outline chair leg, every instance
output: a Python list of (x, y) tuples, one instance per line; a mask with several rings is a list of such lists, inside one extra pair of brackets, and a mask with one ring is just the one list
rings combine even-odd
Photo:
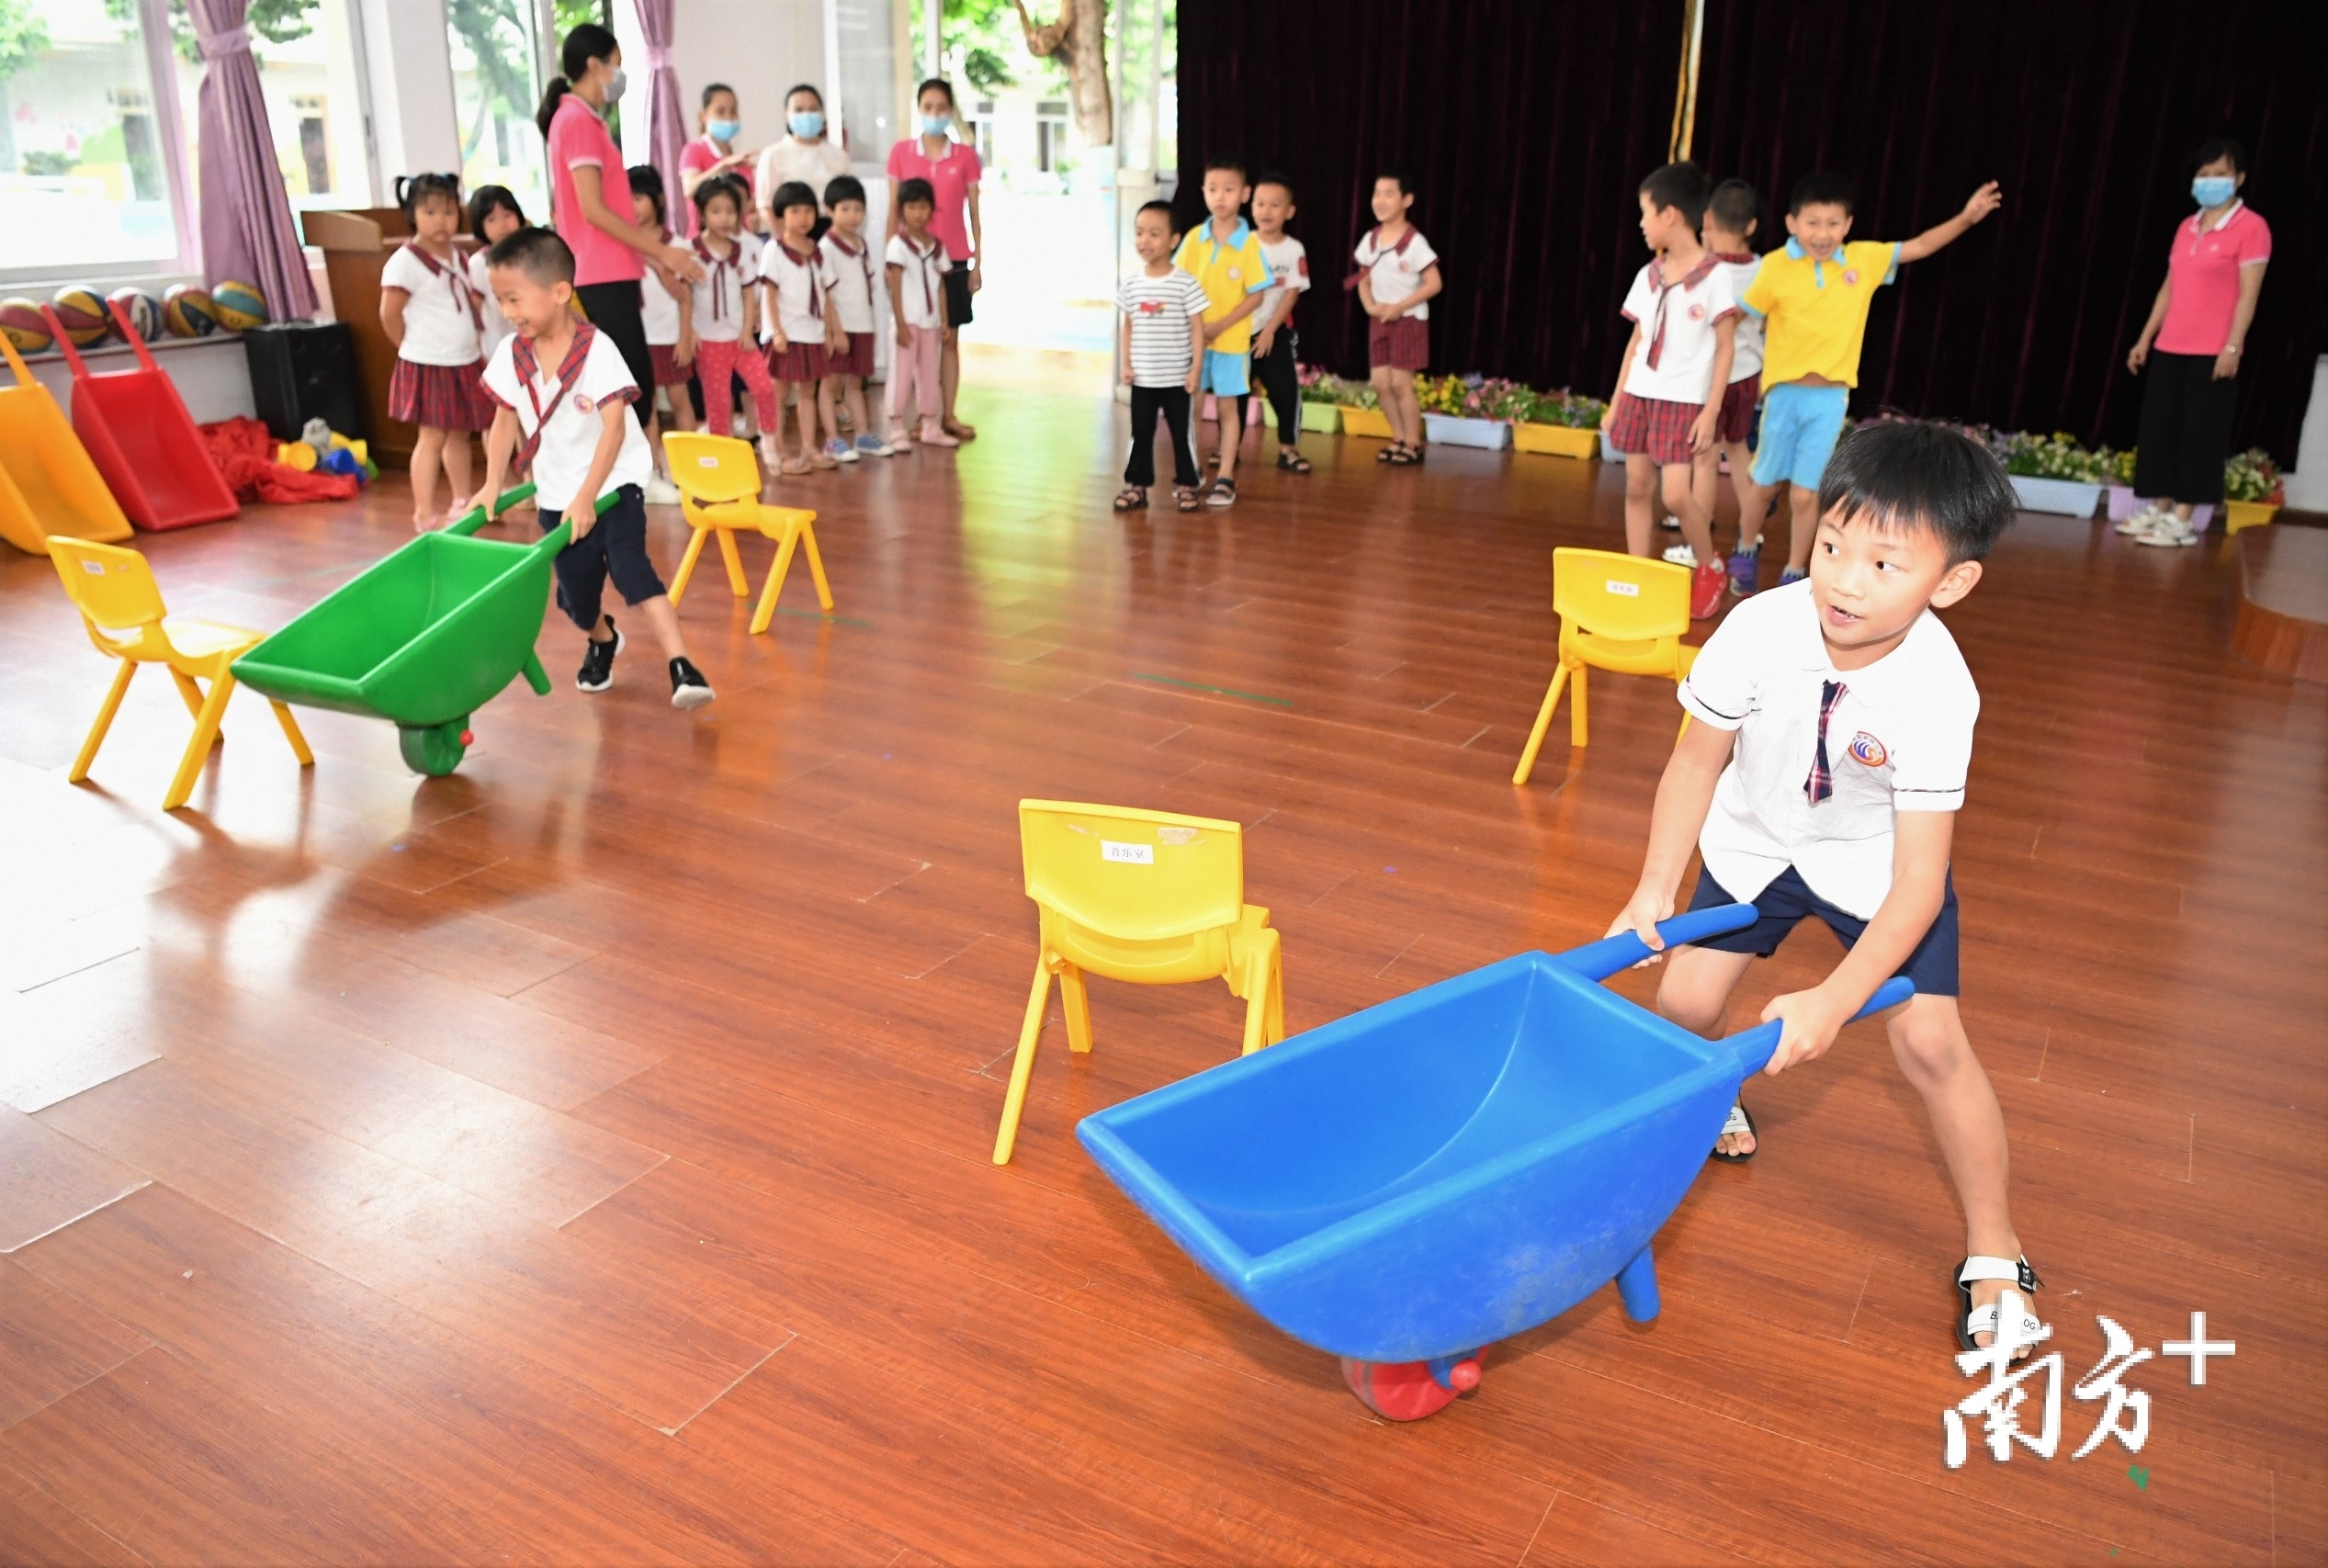
[(1011, 1156), (1039, 1037), (1045, 1021), (1051, 974), (1045, 954), (1039, 958), (1031, 995), (1016, 1052), (992, 1158), (995, 1165), (1006, 1165)]
[(76, 759), (68, 773), (69, 781), (76, 784), (84, 781), (107, 732), (137, 669), (135, 661), (122, 660), (117, 675)]
[(1282, 945), (1271, 952), (1268, 968), (1268, 987), (1269, 1004), (1266, 1021), (1266, 1043), (1272, 1044), (1282, 1042), (1285, 1035), (1283, 980)]
[(188, 675), (174, 667), (166, 667), (190, 717), (198, 721), (203, 699), (200, 685)]
[(187, 801), (210, 747), (217, 737), (224, 708), (236, 681), (222, 660), (214, 674), (193, 734), (164, 802), (164, 812), (179, 808)]
[(288, 705), (278, 701), (270, 700), (270, 705), (279, 725), (296, 757), (302, 767), (312, 766), (313, 755)]
[(697, 563), (709, 529), (696, 526), (693, 531), (677, 570), (666, 592), (667, 597), (674, 607), (679, 604)]
[(1064, 1012), (1071, 1052), (1087, 1054), (1092, 1049), (1094, 1039), (1090, 1014), (1087, 986), (1082, 971), (1075, 965), (1061, 964), (1058, 971)]
[(718, 532), (718, 543), (733, 596), (740, 600), (750, 596), (749, 583), (738, 547), (732, 530), (721, 528)]
[(1568, 669), (1563, 664), (1556, 668), (1512, 779), (1515, 785), (1528, 783), (1563, 690), (1568, 679)]
[(762, 596), (750, 626), (750, 632), (754, 635), (764, 633), (771, 624), (780, 592), (789, 569), (798, 536), (797, 532), (786, 535), (780, 543)]
[(821, 609), (829, 615), (835, 609), (834, 602), (821, 560), (812, 525), (803, 525), (799, 534)]
[(1573, 687), (1571, 694), (1572, 718), (1572, 747), (1581, 749), (1588, 745), (1588, 668), (1580, 663), (1573, 671)]

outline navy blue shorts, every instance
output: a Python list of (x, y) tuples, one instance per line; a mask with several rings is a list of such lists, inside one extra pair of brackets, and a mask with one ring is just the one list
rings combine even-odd
[[(1791, 865), (1750, 901), (1761, 916), (1751, 927), (1691, 944), (1711, 950), (1770, 957), (1795, 924), (1815, 914), (1836, 934), (1847, 949), (1854, 945), (1869, 923), (1817, 897)], [(1919, 995), (1959, 996), (1959, 910), (1950, 875), (1946, 884), (1942, 907), (1927, 933), (1896, 973), (1910, 979)], [(1688, 907), (1690, 911), (1739, 902), (1703, 868)]]
[[(643, 493), (638, 485), (623, 485), (616, 492), (616, 499), (584, 538), (560, 550), (554, 562), (558, 603), (578, 627), (587, 631), (595, 628), (601, 617), (603, 591), (609, 577), (627, 605), (635, 605), (665, 593), (665, 589), (647, 552)], [(537, 515), (543, 534), (554, 530), (563, 519), (560, 513), (543, 509)]]

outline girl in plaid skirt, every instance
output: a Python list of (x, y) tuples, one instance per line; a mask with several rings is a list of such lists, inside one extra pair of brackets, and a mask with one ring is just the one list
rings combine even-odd
[(464, 216), (457, 175), (427, 174), (398, 180), (397, 197), (415, 237), (391, 255), (382, 271), (379, 310), (383, 329), (399, 352), (390, 388), (390, 416), (420, 427), (411, 460), (415, 530), (424, 532), (443, 525), (435, 504), (435, 484), (440, 464), (455, 503), (470, 492), (470, 434), (490, 429), (495, 412), (481, 384), (484, 301), (473, 288), (453, 241)]
[(770, 198), (780, 227), (760, 254), (761, 283), (768, 297), (763, 320), (768, 335), (770, 369), (775, 380), (796, 386), (801, 455), (784, 459), (781, 472), (794, 474), (837, 467), (837, 460), (826, 454), (818, 437), (817, 388), (827, 373), (827, 305), (818, 247), (810, 234), (819, 211), (815, 193), (801, 182), (785, 182)]

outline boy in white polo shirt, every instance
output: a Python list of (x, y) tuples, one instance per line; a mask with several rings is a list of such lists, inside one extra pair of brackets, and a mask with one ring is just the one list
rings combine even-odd
[[(1982, 558), (2014, 513), (2015, 499), (1999, 464), (1977, 443), (1940, 426), (1895, 421), (1862, 427), (1838, 444), (1824, 471), (1809, 578), (1742, 602), (1705, 644), (1679, 693), (1691, 718), (1660, 781), (1641, 883), (1610, 931), (1633, 931), (1658, 950), (1654, 922), (1670, 917), (1693, 840), (1705, 862), (1689, 908), (1751, 901), (1761, 916), (1750, 929), (1676, 950), (1659, 986), (1658, 1010), (1687, 1029), (1712, 1033), (1754, 956), (1769, 956), (1795, 923), (1816, 915), (1849, 950), (1821, 986), (1774, 998), (1761, 1017), (1784, 1022), (1769, 1074), (1819, 1056), (1887, 976), (1905, 975), (1917, 993), (1886, 1019), (1894, 1056), (1924, 1102), (1966, 1217), (1969, 1255), (1956, 1272), (1959, 1347), (1968, 1351), (1993, 1337), (2004, 1292), (2038, 1288), (2007, 1212), (2006, 1134), (1995, 1093), (1967, 1039), (1958, 1010), (1958, 910), (1949, 867), (1954, 813), (1962, 804), (1980, 696), (1952, 638), (1932, 610), (1958, 604), (1982, 578)], [(1737, 1106), (1712, 1155), (1736, 1161), (1755, 1153), (1753, 1121)]]
[[(667, 656), (674, 706), (689, 710), (712, 701), (713, 690), (688, 657), (676, 615), (646, 550), (643, 486), (653, 471), (650, 449), (628, 406), (642, 394), (614, 344), (573, 313), (573, 253), (552, 229), (523, 229), (506, 237), (488, 252), (488, 274), (498, 306), (517, 332), (498, 345), (482, 378), (486, 390), (499, 406), (487, 440), (486, 479), (470, 504), (491, 510), (511, 468), (530, 466), (542, 533), (571, 521), (571, 540), (554, 559), (559, 602), (588, 638), (576, 686), (590, 694), (607, 690), (624, 638), (600, 606), (609, 576), (627, 604), (641, 611)], [(601, 515), (595, 502), (611, 486), (616, 502)]]
[(1710, 492), (1716, 436), (1740, 314), (1729, 273), (1704, 251), (1698, 231), (1711, 188), (1705, 175), (1691, 163), (1675, 163), (1654, 171), (1639, 186), (1640, 231), (1654, 257), (1635, 277), (1622, 310), (1633, 323), (1607, 430), (1610, 445), (1626, 455), (1625, 522), (1628, 551), (1640, 557), (1651, 554), (1655, 504), (1661, 483), (1665, 503), (1678, 518), (1695, 559), (1690, 595), (1691, 618), (1711, 618), (1722, 605), (1726, 576), (1712, 547), (1711, 522), (1701, 491)]

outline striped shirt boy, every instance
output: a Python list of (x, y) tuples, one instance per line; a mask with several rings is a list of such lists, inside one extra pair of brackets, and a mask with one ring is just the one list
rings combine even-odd
[(1157, 276), (1142, 269), (1121, 281), (1116, 303), (1130, 323), (1130, 355), (1134, 386), (1147, 388), (1186, 388), (1193, 362), (1190, 318), (1203, 316), (1208, 303), (1203, 288), (1192, 275), (1176, 266)]

